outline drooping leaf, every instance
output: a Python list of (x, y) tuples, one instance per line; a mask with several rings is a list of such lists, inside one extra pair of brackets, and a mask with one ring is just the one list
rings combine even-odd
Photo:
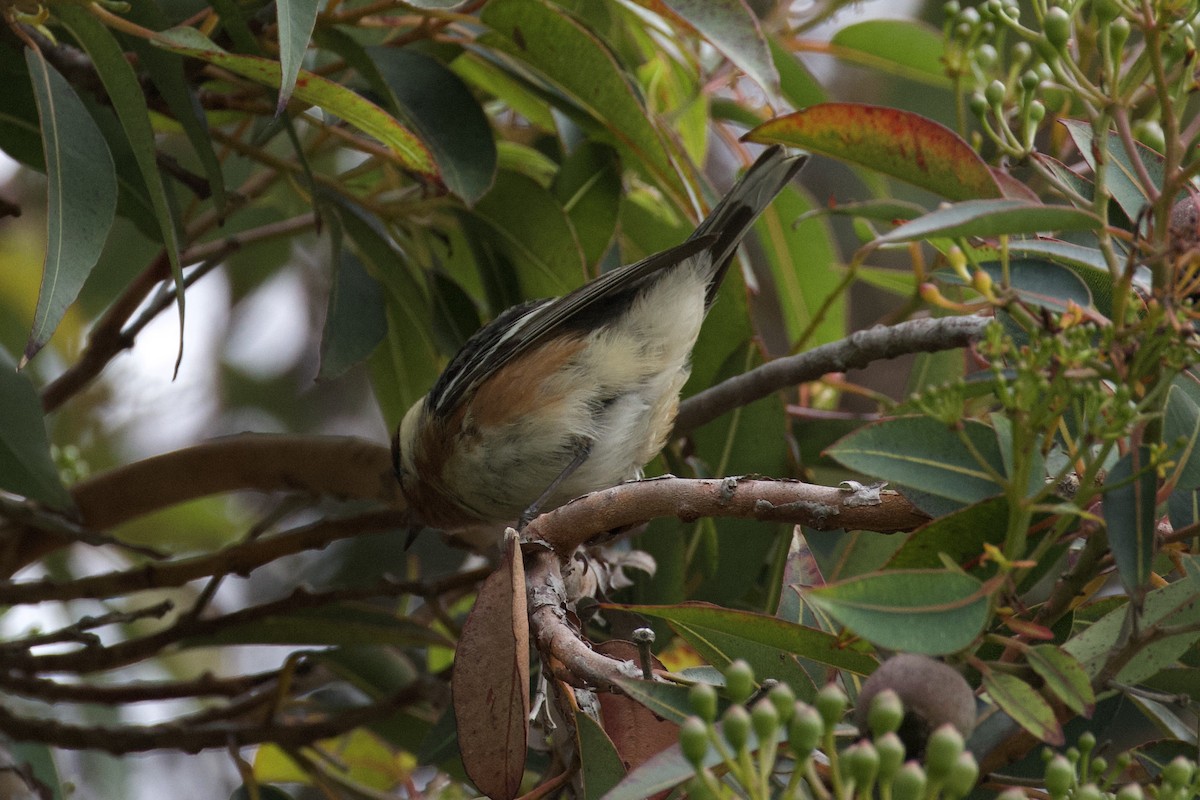
[(1003, 710), (1027, 731), (1039, 739), (1053, 745), (1064, 744), (1064, 735), (1051, 707), (1034, 689), (1016, 676), (989, 670), (983, 677), (983, 685), (992, 701)]
[(797, 56), (781, 44), (776, 37), (770, 37), (769, 42), (774, 63), (780, 77), (780, 87), (782, 95), (793, 108), (803, 108), (825, 102), (828, 95), (817, 79)]
[(951, 85), (943, 60), (945, 47), (943, 34), (923, 22), (901, 19), (872, 19), (839, 28), (830, 40), (834, 53), (875, 68), (886, 74), (909, 78), (948, 89)]
[(1047, 644), (1030, 648), (1026, 654), (1026, 661), (1043, 680), (1047, 689), (1065, 705), (1077, 713), (1090, 718), (1095, 708), (1096, 698), (1087, 674), (1078, 660), (1055, 645)]
[(179, 358), (182, 357), (185, 299), (178, 224), (171, 199), (156, 160), (157, 147), (146, 101), (137, 77), (112, 33), (81, 6), (63, 5), (54, 12), (85, 49), (92, 61), (117, 114), (149, 196), (175, 283), (180, 325)]
[(478, 102), (460, 78), (436, 60), (415, 50), (372, 46), (365, 51), (387, 88), (392, 107), (428, 146), (445, 185), (470, 207), (486, 192), (496, 175), (497, 157), (495, 141), (488, 120)]
[(1103, 511), (1111, 550), (1122, 584), (1127, 592), (1139, 605), (1149, 580), (1155, 545), (1155, 514), (1157, 478), (1156, 472), (1150, 464), (1151, 454), (1148, 447), (1144, 446), (1132, 450), (1116, 462), (1106, 478), (1107, 489), (1104, 495)]
[(474, 783), (488, 797), (510, 800), (518, 795), (524, 770), (529, 731), (529, 645), (525, 582), (521, 549), (511, 531), (505, 540), (505, 553), (501, 565), (481, 586), (475, 604), (464, 625), (456, 653), (452, 683), (453, 702), (463, 765)]
[(803, 599), (817, 607), (860, 636), (880, 647), (930, 655), (951, 654), (967, 647), (980, 635), (989, 616), (991, 586), (962, 573), (940, 570), (897, 570), (867, 575), (805, 591)]
[(318, 379), (330, 379), (339, 376), (352, 366), (367, 358), (387, 335), (387, 320), (384, 290), (380, 283), (368, 273), (363, 264), (353, 252), (339, 247), (335, 260), (336, 272), (330, 294), (324, 330), (322, 334)]
[(26, 49), (25, 55), (41, 122), (44, 156), (48, 181), (47, 250), (33, 327), (21, 362), (31, 359), (49, 339), (98, 259), (113, 221), (117, 194), (116, 174), (106, 142), (72, 87), (37, 51)]
[(693, 27), (771, 97), (779, 91), (780, 77), (774, 65), (766, 39), (757, 17), (743, 0), (662, 0), (662, 4)]
[(16, 371), (15, 366), (4, 351), (0, 349), (0, 408), (4, 408), (4, 424), (0, 425), (0, 489), (29, 498), (52, 508), (65, 510), (74, 506), (71, 496), (64, 486), (50, 454), (50, 447), (39, 399), (28, 377)]
[[(320, 76), (302, 70), (295, 86), (294, 97), (304, 102), (319, 106), (382, 142), (403, 166), (427, 176), (437, 176), (437, 168), (425, 143), (381, 108), (350, 90)], [(282, 75), (279, 63), (264, 58), (227, 53), (193, 28), (176, 28), (158, 34), (154, 40), (156, 44), (174, 52), (210, 63), (265, 86), (275, 88), (280, 85)]]
[(1100, 220), (1091, 212), (1067, 206), (1049, 206), (1013, 199), (984, 199), (964, 201), (933, 211), (879, 236), (875, 241), (877, 245), (916, 241), (933, 237), (988, 237), (1023, 234), (1030, 235), (1051, 231), (1090, 230), (1100, 226)]
[(1003, 543), (1008, 516), (1008, 502), (1003, 496), (990, 498), (937, 518), (913, 532), (894, 554), (887, 564), (889, 568), (903, 569), (939, 567), (943, 553), (954, 562), (963, 565), (977, 558), (984, 552), (983, 547), (985, 543), (999, 546)]
[(277, 0), (276, 4), (281, 75), (276, 115), (281, 114), (291, 97), (311, 38), (321, 0)]
[(673, 200), (677, 207), (685, 207), (687, 193), (676, 169), (669, 159), (665, 144), (612, 52), (584, 25), (548, 0), (493, 0), (482, 9), (481, 20), (493, 30), (479, 37), (477, 42), (537, 70), (540, 76), (558, 91), (567, 102), (558, 102), (559, 110), (569, 113), (576, 111), (608, 132), (617, 146), (633, 156), (630, 163), (642, 166)]
[(769, 121), (749, 132), (744, 138), (757, 142), (789, 144), (863, 166), (908, 182), (953, 200), (1001, 197), (1001, 191), (986, 164), (974, 150), (954, 132), (938, 123), (914, 113), (891, 108), (851, 103), (823, 103)]

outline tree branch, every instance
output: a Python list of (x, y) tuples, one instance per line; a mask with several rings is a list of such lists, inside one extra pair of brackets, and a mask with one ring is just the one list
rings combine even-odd
[(779, 390), (819, 378), (827, 373), (865, 367), (872, 362), (918, 352), (934, 352), (965, 347), (980, 337), (991, 320), (977, 315), (912, 320), (889, 327), (878, 327), (853, 333), (845, 339), (818, 347), (804, 353), (774, 360), (698, 393), (681, 402), (676, 419), (673, 436), (682, 436), (732, 410), (768, 396)]

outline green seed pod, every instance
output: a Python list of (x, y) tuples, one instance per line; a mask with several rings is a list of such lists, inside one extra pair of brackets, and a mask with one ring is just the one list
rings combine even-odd
[(997, 63), (999, 56), (994, 46), (985, 42), (974, 49), (975, 62), (983, 69), (988, 69)]
[(1076, 778), (1075, 770), (1071, 763), (1062, 755), (1055, 755), (1047, 764), (1044, 775), (1044, 784), (1051, 798), (1065, 798), (1075, 782)]
[(1115, 54), (1121, 53), (1132, 29), (1129, 20), (1124, 17), (1118, 17), (1112, 21), (1108, 27), (1110, 47), (1112, 52)]
[(1070, 14), (1064, 9), (1056, 6), (1048, 9), (1043, 18), (1043, 33), (1049, 43), (1057, 50), (1065, 48), (1071, 36), (1072, 24)]
[(721, 727), (724, 737), (732, 749), (736, 752), (740, 752), (747, 744), (751, 727), (751, 720), (749, 712), (742, 705), (734, 704), (728, 708), (722, 718), (722, 723)]
[(1037, 87), (1040, 82), (1040, 78), (1037, 72), (1030, 68), (1021, 74), (1020, 81), (1021, 88), (1025, 91), (1031, 91)]
[(717, 800), (717, 795), (713, 792), (709, 783), (699, 773), (689, 780), (686, 784), (687, 797), (691, 800)]
[(704, 721), (710, 723), (715, 721), (717, 715), (718, 699), (716, 690), (712, 685), (705, 683), (696, 683), (690, 688), (688, 696), (690, 708)]
[(1046, 107), (1041, 101), (1035, 100), (1030, 103), (1029, 110), (1029, 118), (1035, 125), (1045, 119)]
[(892, 794), (893, 800), (922, 800), (925, 795), (927, 781), (925, 773), (921, 766), (915, 762), (909, 762), (903, 765), (892, 782)]
[(1092, 7), (1100, 26), (1104, 26), (1121, 15), (1122, 9), (1118, 0), (1093, 0)]
[(968, 108), (974, 116), (981, 118), (988, 112), (989, 106), (987, 101), (983, 94), (979, 92), (973, 92), (968, 99)]
[(1108, 761), (1102, 757), (1098, 756), (1091, 759), (1090, 774), (1098, 776), (1107, 771), (1108, 767)]
[(789, 725), (789, 748), (798, 760), (802, 760), (808, 757), (817, 746), (824, 734), (824, 726), (820, 715), (816, 709), (806, 703), (797, 701)]
[(780, 682), (772, 688), (767, 697), (774, 706), (780, 720), (784, 724), (789, 722), (794, 711), (796, 697), (792, 689), (787, 684)]
[(698, 769), (702, 766), (709, 747), (709, 735), (707, 726), (701, 718), (696, 716), (689, 716), (680, 727), (679, 736), (680, 748), (685, 757), (694, 768)]
[(1095, 783), (1090, 782), (1077, 788), (1073, 795), (1073, 800), (1104, 800), (1104, 794)]
[(968, 26), (972, 29), (979, 25), (981, 21), (981, 17), (978, 11), (973, 7), (968, 7), (961, 10), (956, 17), (956, 23), (961, 26), (962, 25)]
[(1027, 800), (1027, 797), (1023, 790), (1015, 787), (1011, 787), (996, 797), (996, 800)]
[(925, 763), (926, 770), (930, 779), (939, 782), (943, 781), (949, 774), (958, 758), (964, 749), (964, 742), (962, 734), (950, 724), (945, 724), (936, 729), (930, 737), (926, 748)]
[(755, 687), (753, 670), (747, 662), (741, 659), (737, 659), (729, 664), (724, 672), (726, 680), (726, 691), (733, 702), (739, 704), (743, 703), (753, 694)]
[(1189, 785), (1196, 767), (1195, 763), (1183, 756), (1178, 756), (1162, 769), (1162, 778), (1167, 784), (1181, 789)]
[(956, 17), (961, 10), (961, 6), (958, 0), (948, 0), (942, 7), (944, 16), (948, 19), (952, 19)]
[(893, 779), (904, 762), (905, 754), (904, 744), (896, 733), (888, 732), (874, 740), (874, 746), (879, 755), (879, 780), (881, 784), (889, 782)]
[(1018, 67), (1023, 65), (1031, 59), (1033, 54), (1032, 48), (1028, 42), (1020, 41), (1013, 45), (1010, 52), (1010, 58), (1014, 65)]
[(979, 776), (979, 768), (974, 756), (969, 752), (964, 752), (959, 756), (946, 779), (943, 788), (944, 795), (950, 800), (966, 797), (972, 791)]
[(766, 742), (773, 739), (778, 734), (779, 722), (780, 718), (775, 706), (769, 699), (764, 698), (755, 704), (751, 710), (751, 718), (753, 729), (760, 743)]
[(904, 708), (897, 692), (889, 688), (881, 691), (872, 698), (870, 707), (868, 711), (868, 726), (872, 734), (877, 737), (890, 732), (898, 731), (904, 716)]
[(988, 104), (993, 107), (999, 106), (1003, 103), (1006, 93), (1006, 88), (1003, 82), (998, 80), (994, 80), (989, 83), (984, 92), (984, 96)]
[(1144, 792), (1139, 784), (1133, 783), (1121, 787), (1117, 792), (1115, 796), (1115, 800), (1144, 800)]
[(815, 705), (827, 730), (832, 730), (841, 719), (847, 706), (848, 700), (845, 694), (835, 683), (829, 683), (819, 691), (815, 701)]
[(1097, 741), (1095, 735), (1089, 731), (1085, 731), (1078, 739), (1077, 744), (1079, 750), (1081, 754), (1085, 755), (1089, 753), (1095, 748)]
[(848, 748), (843, 752), (840, 760), (846, 776), (853, 779), (857, 794), (869, 796), (879, 771), (880, 761), (879, 755), (875, 747), (868, 740), (863, 740)]
[(1159, 153), (1163, 153), (1165, 149), (1165, 134), (1161, 125), (1157, 120), (1142, 119), (1137, 121), (1133, 127), (1133, 133), (1137, 140)]

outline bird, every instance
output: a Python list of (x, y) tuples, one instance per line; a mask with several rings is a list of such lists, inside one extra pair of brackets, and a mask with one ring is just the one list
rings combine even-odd
[(522, 527), (541, 511), (551, 510), (577, 497), (641, 476), (641, 469), (665, 447), (672, 429), (682, 387), (690, 375), (691, 355), (705, 317), (750, 225), (794, 177), (808, 157), (775, 145), (764, 151), (684, 242), (636, 262), (609, 271), (561, 297), (529, 301), (502, 312), (467, 340), (426, 394), (406, 411), (392, 438), (392, 464), (409, 508), (424, 525), (445, 530), (495, 523)]

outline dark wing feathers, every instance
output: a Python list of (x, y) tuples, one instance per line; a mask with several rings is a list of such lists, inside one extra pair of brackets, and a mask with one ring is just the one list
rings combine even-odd
[(536, 300), (508, 309), (473, 335), (445, 369), (428, 396), (429, 409), (436, 414), (451, 414), (462, 397), (499, 368), (549, 338), (567, 331), (589, 328), (613, 306), (627, 303), (650, 277), (708, 249), (714, 266), (705, 305), (710, 306), (740, 242), (755, 219), (800, 169), (807, 157), (791, 155), (778, 146), (766, 149), (695, 231), (686, 242), (604, 274), (560, 298)]

